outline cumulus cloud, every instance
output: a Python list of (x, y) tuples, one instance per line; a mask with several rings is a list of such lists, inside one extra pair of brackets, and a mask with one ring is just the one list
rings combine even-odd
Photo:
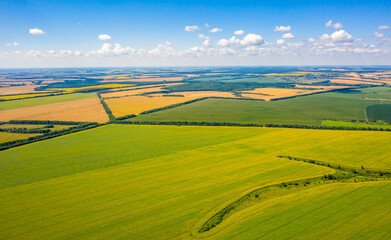
[(291, 31), (291, 26), (276, 26), (274, 30), (275, 31), (282, 32), (286, 32)]
[(209, 39), (209, 37), (204, 35), (205, 34), (200, 34), (199, 33), (198, 38), (203, 39)]
[(219, 40), (216, 44), (223, 47), (230, 46), (244, 46), (257, 45), (261, 45), (265, 43), (265, 42), (262, 36), (255, 34), (249, 33), (251, 34), (246, 35), (242, 40), (239, 39), (234, 36), (229, 39), (223, 39)]
[(108, 41), (112, 39), (110, 35), (106, 34), (99, 34), (98, 39), (104, 41)]
[(380, 38), (384, 37), (384, 34), (376, 32), (375, 31), (374, 35), (376, 38)]
[(333, 25), (332, 20), (330, 20), (324, 25), (327, 27), (332, 27), (337, 30), (343, 28), (342, 24), (340, 23), (334, 23)]
[(189, 26), (190, 25), (186, 26), (185, 26), (184, 30), (187, 32), (192, 32), (197, 30), (201, 30), (200, 29), (197, 25), (193, 25)]
[(20, 44), (18, 42), (15, 42), (11, 43), (7, 43), (6, 45), (7, 47), (12, 46), (17, 46)]
[(207, 23), (206, 23), (203, 25), (207, 28), (209, 28), (211, 26)]
[(42, 35), (46, 33), (42, 30), (37, 28), (31, 28), (33, 29), (29, 29), (29, 33), (33, 35)]
[(287, 33), (283, 34), (281, 38), (286, 39), (294, 39), (295, 38), (293, 34), (291, 33)]
[(275, 42), (279, 45), (281, 45), (285, 44), (285, 40), (281, 39), (279, 39)]
[(236, 35), (243, 35), (244, 33), (244, 31), (242, 30), (238, 30), (233, 33)]
[(223, 30), (221, 29), (216, 27), (216, 28), (211, 29), (209, 32), (213, 33), (220, 32)]
[(387, 30), (391, 28), (387, 25), (382, 25), (377, 28), (380, 30)]
[(330, 35), (326, 34), (323, 34), (320, 38), (320, 40), (324, 41), (337, 42), (343, 43), (344, 42), (353, 42), (354, 40), (352, 36), (344, 30), (338, 30), (340, 31), (336, 31)]

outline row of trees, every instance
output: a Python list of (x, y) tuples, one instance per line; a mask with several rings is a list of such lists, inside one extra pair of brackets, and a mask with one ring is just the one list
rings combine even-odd
[[(203, 121), (199, 122), (193, 121), (114, 121), (114, 123), (125, 124), (129, 124), (152, 125), (179, 125), (177, 126), (183, 125), (206, 126), (230, 126), (253, 127), (265, 127), (286, 128), (309, 129), (332, 130), (351, 130), (372, 131), (391, 131), (391, 129), (371, 128), (365, 128), (345, 127), (323, 126), (312, 126), (302, 125), (280, 124), (266, 124), (244, 123), (218, 122), (207, 122)], [(135, 115), (129, 115), (127, 118), (135, 117)], [(116, 120), (122, 120), (121, 118)]]
[(0, 128), (0, 132), (17, 133), (33, 134), (36, 133), (38, 134), (47, 133), (51, 131), (50, 129), (45, 129), (37, 128), (33, 129), (21, 128)]
[(84, 124), (76, 125), (76, 126), (69, 128), (56, 131), (51, 131), (45, 134), (24, 139), (16, 140), (8, 142), (2, 143), (0, 145), (0, 151), (14, 147), (23, 145), (52, 138), (80, 131), (97, 127), (102, 125), (104, 124), (92, 123), (86, 123)]

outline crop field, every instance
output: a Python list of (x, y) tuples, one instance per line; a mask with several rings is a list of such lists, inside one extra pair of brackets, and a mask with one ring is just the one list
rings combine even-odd
[(268, 101), (269, 100), (276, 98), (283, 98), (287, 97), (296, 96), (313, 93), (320, 92), (324, 91), (322, 90), (306, 90), (294, 89), (274, 88), (259, 88), (252, 90), (248, 91), (244, 91), (242, 92), (242, 96), (251, 98), (256, 94), (263, 96), (259, 98), (261, 98)]
[(167, 81), (165, 82), (179, 81), (183, 80), (183, 77), (155, 77), (147, 78), (141, 77), (139, 78), (134, 78), (129, 80), (129, 81), (136, 82), (162, 82)]
[(100, 95), (104, 98), (121, 97), (127, 96), (136, 95), (151, 92), (163, 91), (162, 87), (152, 87), (150, 88), (146, 88), (131, 90), (122, 91), (105, 93)]
[(46, 90), (57, 91), (63, 91), (68, 93), (81, 92), (92, 91), (104, 89), (113, 88), (120, 88), (134, 86), (134, 84), (101, 84), (103, 85), (88, 86), (84, 87), (66, 88), (49, 88)]
[[(391, 143), (388, 132), (335, 131), (267, 128), (110, 125), (7, 150), (0, 152), (2, 163), (0, 185), (0, 235), (7, 239), (55, 238), (67, 239), (71, 238), (152, 239), (191, 239), (200, 237), (210, 239), (229, 239), (245, 237), (275, 239), (281, 236), (301, 236), (300, 230), (311, 226), (302, 236), (333, 236), (338, 233), (352, 236), (357, 231), (345, 231), (353, 227), (366, 226), (363, 234), (375, 233), (380, 236), (389, 234), (390, 215), (383, 209), (390, 209), (388, 199), (391, 195), (391, 186), (388, 182), (334, 183), (305, 188), (298, 192), (287, 189), (288, 194), (280, 195), (261, 204), (256, 204), (232, 214), (214, 229), (203, 234), (197, 231), (207, 217), (248, 192), (269, 185), (332, 174), (336, 171), (327, 167), (275, 157), (280, 154), (339, 163), (349, 166), (380, 168), (389, 168), (391, 159), (387, 158), (387, 148)], [(372, 219), (382, 219), (374, 224), (367, 224)], [(363, 204), (352, 204), (358, 201)]]
[(334, 119), (346, 121), (353, 120), (366, 120), (365, 111), (366, 107), (374, 104), (380, 103), (380, 100), (367, 100), (362, 98), (365, 96), (378, 96), (380, 93), (372, 93), (370, 89), (366, 89), (367, 94), (360, 91), (353, 91), (353, 93), (332, 92), (290, 99), (266, 102), (258, 101), (245, 101), (218, 99), (209, 99), (194, 103), (163, 111), (140, 116), (134, 119), (141, 121), (197, 121), (220, 122), (252, 123), (263, 124), (271, 123), (286, 124), (321, 125), (323, 119)]
[(25, 139), (31, 137), (41, 135), (39, 134), (32, 134), (18, 133), (0, 132), (0, 143), (2, 143), (17, 140), (21, 139)]
[(19, 108), (12, 109), (0, 111), (0, 121), (19, 120), (48, 120), (71, 121), (107, 122), (108, 121), (108, 117), (101, 104), (99, 100), (95, 94), (95, 98), (90, 98), (78, 100), (61, 102), (41, 105)]
[(20, 100), (16, 100), (0, 102), (0, 114), (2, 110), (4, 110), (15, 109), (40, 105), (70, 101), (85, 99), (91, 98), (95, 98), (97, 94), (85, 93), (77, 93), (73, 94), (68, 94), (56, 96), (53, 96), (34, 98)]
[(31, 93), (35, 93), (36, 91), (33, 89), (35, 88), (39, 86), (40, 85), (27, 85), (23, 86), (16, 86), (4, 87), (0, 87), (0, 96), (3, 95), (21, 94)]
[(322, 125), (327, 126), (346, 127), (365, 128), (372, 128), (381, 129), (379, 128), (386, 129), (391, 129), (391, 125), (385, 124), (369, 124), (361, 122), (352, 122), (340, 121), (324, 120), (322, 124)]
[(184, 97), (160, 97), (138, 96), (127, 96), (129, 97), (113, 98), (105, 100), (106, 104), (108, 105), (112, 112), (115, 117), (118, 117), (126, 115), (134, 114), (138, 114), (145, 111), (154, 109), (170, 105), (184, 102), (189, 101), (195, 99), (193, 96), (188, 98)]
[[(187, 98), (194, 98), (213, 97), (218, 97), (233, 98), (237, 98), (233, 93), (229, 92), (210, 91), (187, 91), (185, 92), (173, 92), (163, 95), (165, 96), (174, 95), (172, 96), (178, 95), (182, 95)], [(150, 96), (154, 96), (156, 94), (150, 94)]]
[(368, 119), (372, 120), (381, 120), (391, 122), (391, 104), (375, 104), (367, 107), (367, 111)]
[(12, 95), (8, 95), (0, 96), (0, 100), (18, 100), (27, 98), (31, 98), (42, 97), (54, 95), (62, 95), (62, 93), (30, 93), (32, 94), (28, 94)]

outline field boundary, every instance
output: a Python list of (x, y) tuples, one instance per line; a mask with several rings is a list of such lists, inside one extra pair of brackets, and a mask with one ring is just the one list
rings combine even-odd
[(259, 204), (273, 196), (279, 196), (278, 193), (286, 195), (292, 192), (292, 190), (300, 191), (305, 187), (314, 187), (336, 182), (353, 183), (360, 182), (379, 181), (390, 180), (391, 176), (391, 172), (384, 171), (377, 169), (365, 169), (364, 167), (358, 168), (343, 166), (322, 161), (301, 158), (288, 156), (277, 156), (275, 157), (291, 160), (303, 162), (333, 169), (335, 173), (322, 176), (280, 183), (261, 187), (254, 190), (246, 194), (220, 210), (201, 225), (196, 234), (202, 234), (211, 230), (233, 214), (256, 204)]
[(322, 126), (300, 125), (278, 124), (263, 124), (247, 123), (249, 124), (244, 123), (224, 122), (209, 122), (201, 121), (203, 122), (191, 121), (122, 121), (127, 119), (136, 117), (136, 115), (126, 115), (128, 116), (119, 117), (123, 119), (118, 119), (111, 123), (120, 124), (147, 125), (166, 125), (189, 126), (224, 126), (247, 127), (257, 127), (280, 128), (288, 128), (303, 129), (326, 130), (340, 130), (363, 131), (384, 131), (389, 132), (391, 129), (373, 128), (364, 128), (346, 127), (340, 126), (342, 127), (332, 126)]

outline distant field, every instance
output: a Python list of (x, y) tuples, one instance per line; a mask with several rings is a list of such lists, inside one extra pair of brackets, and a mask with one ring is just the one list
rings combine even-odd
[(0, 132), (0, 143), (2, 143), (16, 140), (29, 138), (30, 137), (39, 135), (41, 134), (32, 134), (16, 133)]
[(95, 98), (90, 98), (78, 100), (61, 102), (42, 105), (0, 111), (0, 121), (19, 120), (49, 120), (56, 121), (54, 120), (65, 121), (77, 121), (100, 122), (104, 122), (108, 121), (108, 117), (101, 104), (99, 100), (95, 94)]
[(24, 94), (16, 95), (0, 96), (0, 100), (21, 100), (27, 98), (43, 97), (51, 95), (62, 95), (62, 93), (40, 93), (36, 92), (38, 93)]
[(97, 97), (96, 96), (96, 94), (88, 93), (77, 93), (73, 94), (68, 94), (57, 96), (42, 97), (19, 100), (14, 100), (10, 101), (0, 102), (0, 111), (3, 110), (13, 109), (40, 105), (47, 104), (56, 103), (68, 101), (78, 100)]
[[(387, 132), (335, 131), (267, 128), (146, 126), (109, 125), (86, 131), (11, 149), (0, 152), (2, 162), (0, 184), (0, 235), (7, 239), (59, 238), (162, 239), (192, 239), (190, 235), (206, 216), (255, 188), (262, 186), (333, 173), (332, 169), (311, 164), (278, 158), (277, 155), (288, 155), (340, 163), (351, 166), (389, 167), (391, 163), (387, 151), (391, 141)], [(385, 226), (391, 222), (390, 216), (384, 209), (389, 209), (390, 185), (380, 183), (331, 184), (295, 195), (288, 195), (281, 199), (274, 199), (273, 204), (268, 206), (263, 204), (255, 205), (234, 215), (221, 225), (224, 229), (218, 232), (211, 232), (210, 239), (222, 238), (231, 239), (238, 236), (239, 231), (244, 230), (242, 238), (248, 236), (275, 239), (281, 236), (295, 236), (300, 229), (310, 227), (303, 236), (318, 236), (320, 230), (332, 236), (336, 227), (341, 234), (354, 234), (350, 227), (370, 221), (369, 217), (382, 219), (374, 224), (366, 224), (362, 233), (386, 234), (388, 230)], [(353, 222), (347, 222), (348, 216)]]
[(368, 124), (360, 122), (352, 122), (340, 121), (324, 120), (322, 124), (322, 125), (327, 126), (346, 127), (365, 128), (375, 128), (380, 129), (378, 128), (387, 129), (391, 129), (391, 125), (379, 124)]
[(118, 88), (134, 86), (134, 84), (101, 84), (103, 85), (88, 86), (84, 87), (66, 88), (48, 88), (47, 90), (61, 91), (70, 92), (68, 93), (87, 91), (91, 91), (103, 89), (114, 88)]
[(376, 120), (391, 121), (391, 104), (376, 104), (367, 107), (367, 111), (368, 119), (372, 120)]
[(105, 100), (106, 104), (108, 105), (112, 112), (115, 117), (118, 117), (126, 115), (134, 114), (138, 114), (145, 111), (154, 109), (170, 105), (188, 101), (196, 98), (194, 97), (188, 97), (190, 98), (182, 97), (159, 97), (137, 96), (127, 96), (129, 97), (114, 98)]
[[(377, 96), (380, 94), (366, 93), (358, 91), (350, 91), (347, 93), (332, 92), (290, 99), (268, 102), (209, 99), (183, 106), (137, 117), (131, 120), (148, 121), (193, 121), (226, 122), (249, 123), (257, 123), (265, 124), (269, 123), (290, 124), (315, 125), (321, 125), (323, 119), (352, 120), (365, 120), (365, 108), (370, 105), (381, 102), (379, 100), (369, 100), (361, 99), (365, 96)], [(372, 92), (368, 89), (364, 89), (370, 92)]]

